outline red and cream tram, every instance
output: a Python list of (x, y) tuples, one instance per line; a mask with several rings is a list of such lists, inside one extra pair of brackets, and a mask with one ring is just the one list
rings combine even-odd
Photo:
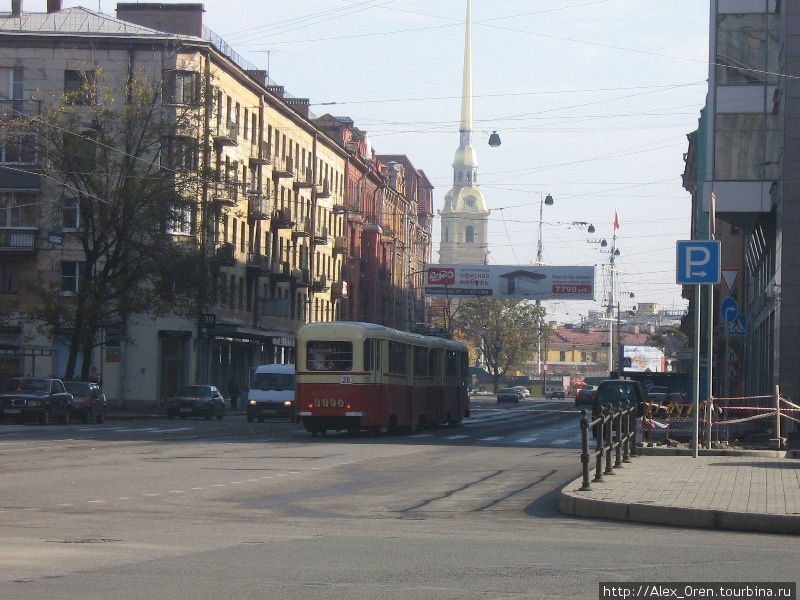
[(469, 414), (468, 383), (468, 353), (465, 345), (451, 340), (403, 332), (375, 324), (354, 322), (327, 322), (303, 325), (297, 335), (296, 388), (296, 420), (313, 434), (334, 430), (358, 431), (364, 429), (375, 432), (385, 429), (389, 431), (408, 430), (423, 426), (445, 424), (456, 426)]

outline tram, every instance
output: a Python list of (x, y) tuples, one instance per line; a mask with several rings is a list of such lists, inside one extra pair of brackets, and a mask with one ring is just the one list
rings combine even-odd
[(361, 430), (399, 432), (427, 426), (444, 425), (457, 426), (469, 413), (468, 380), (468, 351), (464, 344), (446, 339), (404, 332), (375, 324), (359, 322), (322, 322), (303, 325), (297, 335), (295, 419), (314, 435), (331, 430), (356, 432)]

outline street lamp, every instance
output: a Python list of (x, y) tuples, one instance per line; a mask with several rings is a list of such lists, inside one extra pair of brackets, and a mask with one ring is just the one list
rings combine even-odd
[(539, 223), (536, 265), (542, 265), (542, 238), (543, 216), (543, 207), (546, 205), (551, 207), (554, 203), (554, 198), (549, 194), (543, 198), (540, 191), (540, 200)]

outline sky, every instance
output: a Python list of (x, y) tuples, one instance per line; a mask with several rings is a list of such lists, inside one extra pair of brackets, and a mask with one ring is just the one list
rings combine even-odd
[[(602, 310), (608, 299), (607, 276), (610, 254), (598, 243), (605, 238), (610, 245), (618, 215), (615, 302), (624, 310), (646, 301), (674, 311), (686, 307), (675, 281), (675, 241), (690, 238), (690, 196), (681, 185), (688, 134), (696, 129), (707, 91), (709, 2), (694, 0), (472, 0), (473, 145), (477, 150), (480, 186), (490, 209), (489, 238), (491, 264), (524, 265), (535, 261), (540, 228), (539, 211), (542, 198), (550, 193), (555, 203), (542, 209), (542, 263), (553, 265), (597, 265), (595, 302), (543, 302), (552, 320), (578, 323), (591, 310)], [(434, 212), (440, 209), (453, 180), (452, 163), (458, 146), (466, 0), (205, 0), (205, 25), (294, 96), (310, 98), (312, 113), (351, 117), (359, 129), (367, 131), (378, 154), (403, 154), (434, 183)], [(63, 7), (79, 6), (113, 15), (117, 3), (106, 0), (63, 1)], [(23, 0), (24, 11), (44, 11), (46, 0)], [(434, 219), (433, 260), (438, 261), (439, 218)], [(494, 130), (502, 137), (501, 147), (488, 147), (488, 137)], [(572, 222), (593, 223), (595, 234)]]

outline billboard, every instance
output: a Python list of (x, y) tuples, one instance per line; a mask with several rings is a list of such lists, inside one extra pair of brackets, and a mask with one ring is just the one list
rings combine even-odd
[(623, 349), (623, 371), (632, 372), (665, 372), (665, 357), (663, 351), (659, 348), (648, 346), (633, 346), (625, 345)]
[(595, 270), (593, 266), (543, 266), (443, 264), (441, 265), (429, 265), (425, 270), (425, 294), (429, 296), (449, 297), (466, 296), (488, 296), (496, 299), (565, 300), (594, 300), (595, 282)]

